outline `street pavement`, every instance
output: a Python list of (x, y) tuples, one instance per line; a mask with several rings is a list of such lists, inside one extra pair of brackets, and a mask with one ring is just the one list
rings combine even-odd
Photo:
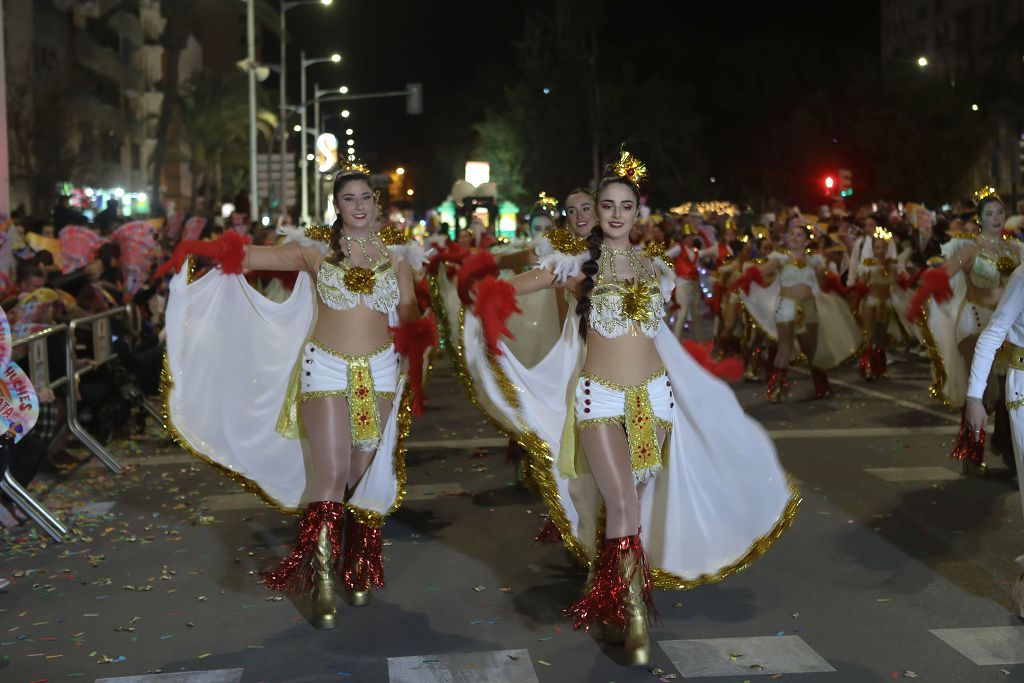
[(127, 472), (115, 477), (93, 459), (70, 474), (41, 476), (35, 490), (44, 503), (66, 516), (77, 533), (70, 543), (52, 544), (29, 524), (5, 533), (0, 575), (12, 582), (0, 595), (0, 681), (14, 683), (75, 679), (130, 682), (507, 681), (512, 683), (582, 681), (874, 681), (914, 678), (930, 681), (1024, 681), (1024, 625), (1010, 602), (1016, 556), (1024, 550), (1021, 507), (1014, 476), (990, 455), (991, 473), (983, 479), (964, 479), (947, 455), (958, 421), (926, 393), (929, 366), (920, 356), (896, 353), (887, 380), (868, 384), (858, 378), (852, 365), (835, 375), (836, 398), (815, 402), (809, 377), (795, 370), (794, 394), (778, 406), (762, 402), (762, 385), (735, 384), (741, 402), (774, 435), (783, 463), (799, 484), (804, 499), (795, 523), (763, 559), (725, 581), (685, 592), (656, 592), (661, 622), (652, 627), (653, 657), (650, 669), (620, 667), (617, 650), (571, 629), (560, 612), (579, 592), (585, 576), (560, 546), (533, 543), (546, 509), (536, 497), (518, 486), (502, 440), (474, 411), (445, 362), (436, 363), (427, 415), (415, 421), (408, 442), (408, 498), (384, 529), (387, 587), (358, 609), (339, 601), (339, 628), (320, 632), (308, 625), (309, 601), (267, 592), (254, 574), (280, 557), (295, 537), (295, 519), (276, 512), (203, 463), (194, 462), (157, 431), (112, 446)]

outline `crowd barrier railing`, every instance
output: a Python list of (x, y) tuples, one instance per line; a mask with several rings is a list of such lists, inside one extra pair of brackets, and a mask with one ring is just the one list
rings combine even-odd
[[(49, 337), (67, 332), (68, 326), (60, 324), (14, 341), (12, 345), (12, 351), (27, 346), (27, 362), (22, 360), (37, 392), (45, 388), (54, 389), (66, 384), (67, 378), (63, 377), (51, 382), (49, 378), (49, 368), (47, 346)], [(57, 542), (63, 542), (68, 534), (68, 528), (49, 510), (32, 496), (12, 475), (9, 468), (6, 467), (0, 480), (0, 490), (10, 497), (21, 510)]]

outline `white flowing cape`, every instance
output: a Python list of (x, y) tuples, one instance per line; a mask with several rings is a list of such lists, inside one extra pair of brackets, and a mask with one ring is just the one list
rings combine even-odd
[[(654, 343), (676, 392), (671, 433), (664, 469), (646, 489), (641, 502), (642, 537), (658, 588), (685, 589), (719, 580), (758, 559), (793, 521), (800, 499), (777, 458), (773, 442), (760, 424), (745, 414), (731, 389), (694, 361), (662, 322)], [(561, 451), (565, 432), (574, 428), (572, 398), (583, 354), (573, 315), (566, 321), (560, 340), (538, 364), (527, 368), (504, 342), (498, 343), (503, 355), (489, 355), (478, 318), (463, 311), (449, 338), (480, 404), (548, 466), (541, 490), (567, 547), (586, 563), (595, 557), (600, 497), (589, 474), (568, 479), (560, 469)]]
[[(167, 364), (164, 391), (165, 425), (181, 446), (198, 458), (214, 464), (279, 509), (294, 512), (310, 501), (306, 495), (309, 464), (305, 453), (309, 449), (305, 439), (288, 439), (275, 429), (300, 352), (314, 325), (316, 308), (312, 281), (308, 273), (300, 273), (290, 297), (280, 303), (269, 300), (251, 287), (241, 275), (226, 275), (215, 269), (194, 282), (187, 283), (186, 266), (172, 278), (166, 314)], [(398, 507), (404, 494), (404, 462), (401, 441), (407, 428), (406, 406), (403, 402), (406, 375), (401, 373), (389, 421), (382, 428), (382, 440), (368, 470), (348, 502), (349, 506), (376, 516), (385, 516)]]
[[(823, 292), (815, 282), (812, 289), (819, 319), (817, 346), (812, 366), (828, 371), (844, 363), (857, 353), (862, 343), (863, 337), (861, 330), (847, 303), (839, 295)], [(751, 284), (749, 293), (740, 292), (741, 300), (752, 321), (772, 339), (777, 341), (778, 333), (774, 317), (781, 290), (780, 279), (776, 278), (768, 287)]]

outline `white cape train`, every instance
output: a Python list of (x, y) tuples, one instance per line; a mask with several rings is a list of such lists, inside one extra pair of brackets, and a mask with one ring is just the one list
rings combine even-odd
[[(773, 442), (761, 425), (744, 413), (731, 388), (691, 359), (663, 322), (654, 343), (675, 391), (672, 431), (663, 470), (641, 500), (642, 537), (657, 588), (684, 589), (716, 581), (744, 568), (762, 555), (792, 522), (801, 498), (779, 463)], [(558, 463), (575, 454), (573, 392), (584, 354), (573, 314), (567, 319), (559, 340), (539, 362), (529, 367), (518, 361), (509, 345), (500, 342), (502, 355), (489, 354), (478, 318), (460, 308), (442, 274), (436, 281), (439, 319), (458, 372), (478, 406), (541, 462), (541, 492), (567, 547), (587, 564), (596, 556), (600, 498), (590, 474), (567, 477)]]
[[(185, 265), (171, 280), (166, 316), (167, 352), (163, 392), (165, 425), (178, 444), (195, 456), (216, 466), (279, 510), (298, 513), (309, 500), (306, 495), (309, 466), (305, 453), (309, 448), (304, 438), (288, 438), (275, 429), (290, 389), (303, 344), (312, 332), (316, 313), (315, 294), (310, 276), (301, 272), (289, 297), (281, 302), (272, 301), (251, 287), (241, 275), (226, 275), (217, 269), (188, 284)], [(400, 505), (405, 491), (404, 451), (401, 444), (408, 430), (409, 416), (405, 372), (401, 373), (392, 410), (373, 461), (348, 502), (348, 506), (370, 521), (379, 523)]]

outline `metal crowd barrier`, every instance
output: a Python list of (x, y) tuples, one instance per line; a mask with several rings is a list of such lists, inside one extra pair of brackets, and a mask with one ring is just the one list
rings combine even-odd
[[(29, 492), (16, 481), (8, 468), (0, 479), (0, 490), (8, 496), (38, 525), (57, 542), (63, 542), (68, 532), (67, 527), (52, 513), (44, 506), (32, 497)], [(66, 376), (51, 383), (49, 377), (47, 346), (47, 337), (67, 332), (67, 326), (61, 324), (33, 334), (13, 342), (12, 349), (28, 346), (28, 356), (26, 369), (37, 391), (42, 388), (54, 389), (66, 384)]]
[[(109, 468), (115, 475), (122, 472), (121, 464), (84, 428), (79, 419), (77, 387), (79, 379), (115, 358), (111, 348), (113, 340), (109, 321), (116, 316), (123, 316), (127, 328), (137, 332), (140, 323), (136, 309), (131, 305), (124, 305), (98, 314), (81, 317), (14, 341), (13, 348), (28, 346), (27, 371), (37, 391), (44, 388), (55, 389), (66, 385), (67, 429)], [(57, 542), (62, 542), (68, 534), (68, 528), (14, 479), (9, 470), (5, 470), (0, 481), (0, 490), (7, 494), (26, 514)], [(52, 382), (49, 378), (48, 337), (62, 333), (66, 335), (66, 375)], [(76, 370), (78, 358), (76, 331), (85, 326), (91, 327), (93, 352), (90, 365)], [(161, 418), (160, 413), (140, 395), (144, 409), (157, 419)]]

